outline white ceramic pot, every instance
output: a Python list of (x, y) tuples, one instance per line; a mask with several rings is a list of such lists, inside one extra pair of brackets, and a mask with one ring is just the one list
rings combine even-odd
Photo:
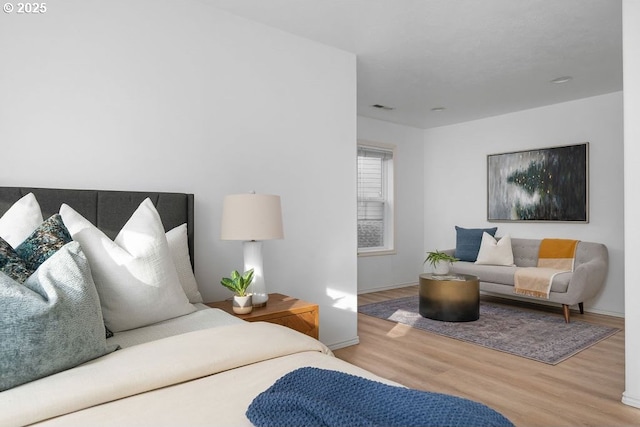
[(450, 266), (450, 262), (444, 261), (440, 261), (436, 262), (433, 268), (433, 274), (438, 275), (445, 275), (449, 273)]
[(252, 295), (251, 294), (244, 296), (238, 296), (236, 294), (233, 298), (232, 307), (234, 313), (239, 314), (246, 314), (251, 313), (253, 308), (252, 301)]

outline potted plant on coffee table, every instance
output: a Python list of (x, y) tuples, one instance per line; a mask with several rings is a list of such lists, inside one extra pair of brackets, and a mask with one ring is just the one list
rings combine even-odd
[(427, 256), (424, 263), (428, 262), (432, 265), (433, 274), (438, 275), (443, 275), (448, 274), (451, 263), (458, 261), (460, 260), (444, 252), (436, 250), (437, 251), (433, 251), (427, 252)]
[(225, 287), (233, 292), (234, 292), (233, 303), (233, 311), (237, 314), (247, 314), (251, 312), (253, 307), (252, 302), (252, 295), (246, 291), (253, 279), (254, 271), (255, 270), (251, 269), (241, 274), (237, 271), (233, 271), (230, 278), (224, 277), (220, 283)]

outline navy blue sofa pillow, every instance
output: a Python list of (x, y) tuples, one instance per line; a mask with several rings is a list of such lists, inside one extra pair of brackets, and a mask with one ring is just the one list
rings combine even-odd
[(456, 240), (455, 257), (462, 261), (476, 262), (481, 243), (483, 233), (486, 232), (494, 238), (497, 231), (497, 227), (482, 229), (466, 229), (461, 227), (455, 226), (456, 232)]

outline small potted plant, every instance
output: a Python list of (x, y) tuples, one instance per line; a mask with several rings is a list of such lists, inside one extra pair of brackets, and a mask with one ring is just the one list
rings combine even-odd
[(433, 270), (433, 274), (438, 275), (444, 275), (448, 273), (451, 263), (460, 260), (444, 252), (436, 250), (436, 251), (427, 252), (427, 256), (424, 263), (429, 262), (431, 265)]
[(254, 271), (255, 270), (251, 269), (241, 274), (237, 271), (233, 271), (230, 278), (224, 277), (220, 283), (225, 287), (233, 292), (234, 292), (233, 303), (233, 311), (237, 314), (247, 314), (251, 312), (253, 307), (252, 302), (252, 295), (246, 291), (253, 279)]

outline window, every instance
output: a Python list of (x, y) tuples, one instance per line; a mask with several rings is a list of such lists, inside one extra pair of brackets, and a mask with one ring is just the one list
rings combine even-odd
[(357, 162), (357, 199), (358, 253), (363, 255), (388, 253), (394, 250), (393, 189), (394, 171), (393, 164), (395, 147), (391, 146), (375, 144), (370, 145), (362, 143), (358, 144)]

